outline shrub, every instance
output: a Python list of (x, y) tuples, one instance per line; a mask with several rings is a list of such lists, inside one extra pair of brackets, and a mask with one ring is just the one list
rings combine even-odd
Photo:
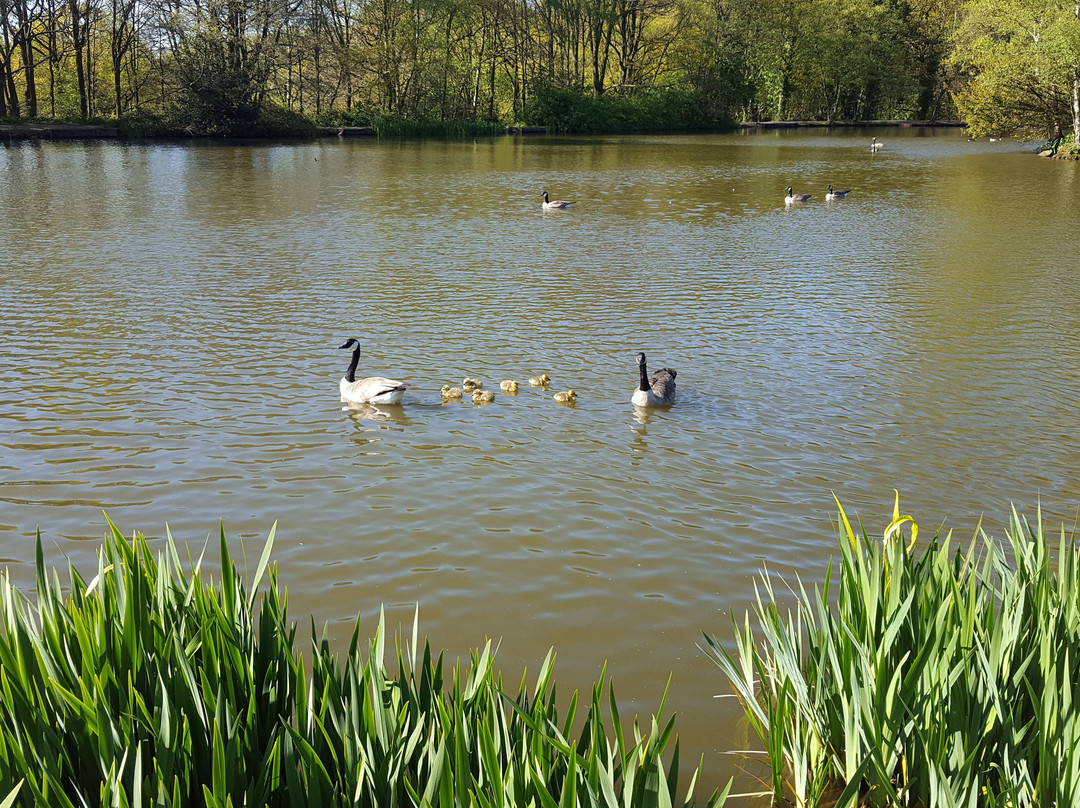
[[(384, 620), (362, 650), (358, 620), (346, 652), (338, 657), (325, 635), (313, 638), (310, 663), (295, 648), (296, 627), (286, 615), (287, 597), (278, 590), (276, 565), (269, 564), (274, 534), (271, 530), (248, 591), (230, 558), (223, 530), (220, 537), (221, 573), (216, 583), (202, 572), (201, 556), (185, 573), (171, 535), (156, 559), (142, 535), (127, 542), (112, 523), (89, 583), (70, 565), (66, 597), (57, 575), (46, 572), (38, 537), (36, 605), (0, 574), (0, 793), (11, 791), (0, 804), (65, 808), (87, 805), (233, 806), (499, 806), (665, 806), (674, 804), (679, 786), (679, 754), (671, 719), (663, 719), (665, 697), (648, 731), (622, 724), (611, 687), (604, 705), (604, 674), (594, 688), (580, 734), (574, 739), (578, 700), (575, 692), (564, 717), (558, 716), (550, 652), (530, 693), (523, 678), (514, 697), (504, 693), (489, 646), (448, 670), (426, 644), (419, 654), (416, 618), (408, 643), (395, 642), (397, 673), (386, 668)], [(685, 800), (692, 805), (695, 771)], [(610, 729), (601, 712), (610, 710)]]
[(550, 132), (584, 133), (670, 131), (725, 128), (732, 124), (725, 105), (714, 103), (704, 92), (682, 88), (643, 91), (630, 95), (608, 93), (598, 97), (578, 90), (540, 85), (534, 91), (523, 115), (526, 124), (546, 126)]
[[(1053, 559), (1040, 517), (1034, 528), (1014, 512), (1004, 550), (981, 530), (968, 547), (953, 550), (949, 535), (916, 553), (917, 527), (910, 516), (900, 516), (898, 498), (892, 522), (879, 542), (853, 530), (841, 507), (837, 527), (841, 556), (835, 591), (830, 566), (822, 589), (811, 594), (799, 583), (794, 614), (782, 615), (769, 578), (764, 576), (755, 611), (762, 645), (756, 646), (748, 615), (741, 626), (733, 619), (737, 651), (733, 657), (715, 638), (706, 637), (708, 651), (730, 681), (769, 756), (775, 800), (790, 797), (797, 805), (942, 806), (1080, 806), (1080, 558), (1076, 539), (1062, 533)], [(900, 533), (905, 524), (912, 529), (909, 543)]]

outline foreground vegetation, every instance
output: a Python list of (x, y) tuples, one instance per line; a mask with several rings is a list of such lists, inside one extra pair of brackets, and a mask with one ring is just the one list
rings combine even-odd
[(730, 655), (716, 638), (708, 638), (708, 651), (730, 679), (767, 751), (775, 798), (801, 806), (939, 806), (1064, 807), (1080, 805), (1080, 548), (1073, 537), (1059, 536), (1054, 557), (1040, 519), (1034, 527), (1014, 513), (1004, 548), (981, 531), (969, 546), (955, 548), (947, 535), (917, 553), (917, 527), (911, 517), (900, 515), (898, 504), (882, 542), (854, 530), (841, 508), (838, 523), (840, 558), (837, 581), (828, 573), (822, 591), (794, 590), (794, 614), (783, 609), (767, 575), (755, 609), (757, 627), (733, 620), (738, 650)]
[[(505, 694), (489, 646), (449, 670), (417, 643), (417, 624), (404, 648), (396, 641), (396, 673), (386, 668), (384, 622), (363, 652), (358, 623), (346, 652), (336, 657), (326, 638), (313, 636), (310, 662), (299, 655), (274, 566), (269, 566), (272, 532), (247, 590), (230, 558), (222, 531), (220, 581), (213, 583), (196, 560), (185, 573), (171, 536), (156, 559), (141, 535), (129, 543), (112, 525), (90, 582), (70, 567), (66, 597), (57, 574), (47, 574), (38, 539), (36, 605), (13, 586), (5, 574), (0, 580), (0, 780), (0, 808), (19, 806), (285, 806), (460, 807), (671, 806), (680, 792), (678, 743), (662, 703), (647, 732), (621, 721), (614, 694), (601, 677), (581, 717), (575, 692), (563, 717), (558, 714), (550, 653), (530, 693), (523, 678), (514, 696)], [(686, 804), (692, 804), (696, 771), (688, 784)]]
[(938, 119), (962, 116), (976, 134), (1080, 135), (1080, 5), (1060, 0), (469, 0), (170, 0), (0, 0), (0, 120), (151, 118), (166, 133), (237, 135), (296, 132), (276, 109), (298, 116), (311, 127), (344, 114), (362, 127), (402, 121), (406, 132), (425, 131), (445, 122), (538, 125), (557, 131), (632, 131), (723, 127), (736, 120), (806, 120)]
[[(184, 567), (170, 536), (156, 558), (140, 535), (128, 543), (112, 525), (89, 583), (71, 567), (67, 586), (46, 570), (38, 540), (36, 604), (0, 577), (0, 806), (312, 806), (641, 807), (693, 804), (699, 768), (680, 786), (679, 747), (663, 699), (647, 730), (623, 723), (604, 673), (580, 712), (576, 692), (560, 718), (549, 653), (530, 691), (523, 676), (513, 695), (505, 692), (489, 646), (449, 669), (418, 643), (415, 617), (410, 638), (395, 641), (394, 668), (387, 668), (384, 621), (363, 648), (358, 624), (340, 657), (312, 628), (311, 660), (303, 659), (271, 558), (272, 531), (247, 589), (221, 536), (221, 579), (215, 584), (195, 560)], [(882, 541), (854, 529), (841, 507), (837, 521), (840, 555), (820, 590), (778, 593), (766, 572), (755, 608), (757, 626), (733, 618), (734, 651), (707, 634), (706, 651), (727, 676), (764, 746), (777, 805), (1045, 808), (1080, 805), (1080, 548), (1064, 531), (1055, 541), (1014, 512), (1004, 545), (980, 531), (966, 547), (940, 536), (922, 547), (913, 517), (900, 515), (898, 499)], [(723, 805), (727, 792), (709, 797), (709, 806)]]

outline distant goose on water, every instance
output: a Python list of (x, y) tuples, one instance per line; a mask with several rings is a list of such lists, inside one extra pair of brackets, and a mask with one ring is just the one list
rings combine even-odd
[(838, 200), (846, 198), (849, 194), (851, 190), (834, 191), (833, 186), (829, 185), (827, 189), (826, 200)]
[(542, 206), (544, 210), (551, 209), (564, 209), (569, 208), (574, 202), (558, 200), (553, 201), (549, 201), (549, 195), (547, 191), (543, 191), (543, 197), (544, 201)]
[(785, 204), (800, 203), (809, 200), (812, 196), (812, 194), (793, 194), (791, 185), (786, 190)]
[(878, 142), (876, 136), (872, 138), (871, 147), (871, 151), (875, 152), (883, 148), (883, 143)]
[(356, 380), (355, 375), (361, 352), (359, 340), (350, 337), (339, 349), (352, 349), (352, 358), (345, 375), (340, 381), (339, 386), (342, 401), (352, 404), (399, 404), (408, 386), (398, 381), (380, 377), (372, 377)]
[(673, 403), (675, 396), (677, 371), (667, 368), (662, 368), (650, 377), (647, 370), (646, 355), (640, 351), (637, 355), (637, 362), (639, 369), (639, 387), (632, 393), (631, 403), (637, 406), (663, 406)]

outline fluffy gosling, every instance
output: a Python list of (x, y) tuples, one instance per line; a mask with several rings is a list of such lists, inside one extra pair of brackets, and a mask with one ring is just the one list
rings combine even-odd
[(493, 402), (495, 398), (494, 392), (483, 390), (475, 390), (472, 395), (473, 404), (484, 404)]
[(457, 387), (452, 387), (448, 385), (444, 385), (439, 389), (444, 400), (457, 399), (461, 399), (463, 395), (462, 390)]
[(466, 393), (481, 389), (483, 387), (483, 383), (481, 380), (467, 377), (463, 380), (462, 387)]
[(555, 401), (561, 404), (573, 404), (576, 400), (576, 395), (575, 391), (571, 389), (564, 392), (556, 392), (553, 397)]
[(507, 393), (517, 393), (518, 389), (518, 382), (514, 380), (504, 380), (500, 382), (500, 390)]
[(550, 383), (550, 379), (546, 373), (539, 376), (531, 377), (529, 380), (529, 384), (534, 387), (545, 387)]

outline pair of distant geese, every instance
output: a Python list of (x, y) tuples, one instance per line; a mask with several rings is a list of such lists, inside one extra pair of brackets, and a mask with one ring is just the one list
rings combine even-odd
[[(557, 200), (553, 201), (549, 200), (549, 192), (543, 191), (543, 209), (567, 209), (574, 203), (569, 201)], [(813, 194), (794, 194), (792, 186), (786, 188), (785, 204), (801, 203), (810, 199)], [(828, 201), (844, 199), (850, 194), (851, 190), (834, 190), (833, 186), (829, 184), (825, 197)], [(883, 144), (878, 142), (876, 137), (873, 137), (871, 143), (871, 151), (876, 152), (883, 148)]]
[[(793, 189), (791, 185), (786, 188), (785, 203), (789, 205), (795, 203), (800, 203), (809, 200), (813, 194), (800, 193), (802, 194), (793, 194)], [(549, 201), (549, 195), (546, 190), (543, 194), (544, 201), (543, 204), (543, 209), (566, 209), (575, 203), (566, 201), (561, 200)], [(834, 186), (830, 185), (827, 187), (826, 200), (838, 200), (846, 198), (850, 194), (851, 190), (834, 190)]]
[[(361, 347), (358, 339), (350, 338), (339, 348), (352, 350), (352, 357), (345, 375), (341, 380), (339, 386), (342, 401), (353, 405), (376, 404), (388, 405), (400, 403), (409, 385), (383, 377), (370, 377), (357, 380), (355, 376), (361, 353)], [(664, 368), (649, 376), (644, 353), (637, 353), (640, 383), (631, 396), (631, 403), (637, 406), (648, 407), (666, 406), (674, 402), (676, 386), (675, 379), (677, 374), (674, 369)], [(572, 402), (577, 396), (572, 391), (556, 394), (556, 401)], [(539, 378), (546, 381), (546, 375)]]

